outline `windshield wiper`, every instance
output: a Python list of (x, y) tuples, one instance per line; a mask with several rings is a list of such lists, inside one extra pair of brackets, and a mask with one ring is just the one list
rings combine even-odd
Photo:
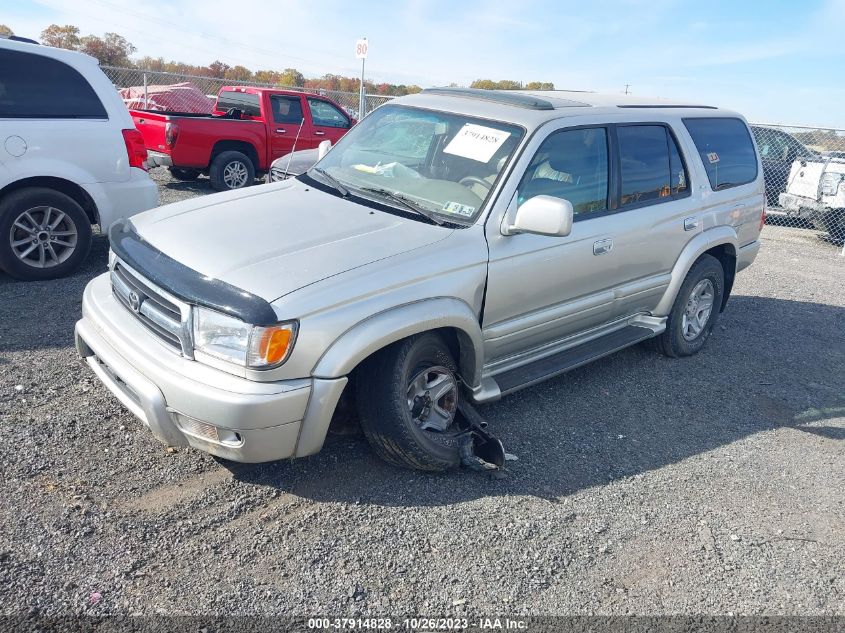
[(327, 182), (331, 186), (339, 192), (344, 197), (348, 197), (350, 192), (344, 185), (324, 169), (319, 167), (313, 167), (311, 170), (321, 175)]
[(392, 201), (397, 202), (405, 208), (425, 217), (437, 225), (444, 225), (443, 221), (437, 218), (429, 211), (412, 200), (401, 194), (396, 193), (384, 188), (374, 187), (362, 187), (361, 190), (370, 193), (376, 194), (386, 198)]

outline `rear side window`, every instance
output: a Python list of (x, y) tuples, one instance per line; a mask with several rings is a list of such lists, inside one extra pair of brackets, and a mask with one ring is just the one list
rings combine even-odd
[(85, 78), (74, 68), (58, 60), (40, 55), (0, 49), (0, 118), (61, 119), (108, 119), (107, 113), (97, 94)]
[(620, 206), (624, 207), (640, 203), (648, 203), (688, 194), (688, 181), (686, 171), (675, 141), (663, 125), (635, 125), (633, 126), (620, 126), (617, 130), (620, 154), (621, 192)]
[(257, 117), (261, 116), (259, 100), (259, 95), (255, 94), (237, 91), (223, 91), (218, 96), (217, 109), (221, 111), (227, 111), (233, 108), (241, 110), (244, 115)]
[(751, 138), (746, 126), (740, 119), (732, 118), (684, 118), (684, 123), (699, 153), (713, 190), (719, 190), (753, 182), (757, 176), (757, 158)]

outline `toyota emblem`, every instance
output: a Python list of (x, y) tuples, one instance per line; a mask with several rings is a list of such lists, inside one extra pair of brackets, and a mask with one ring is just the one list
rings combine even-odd
[(134, 290), (129, 292), (128, 299), (130, 308), (135, 312), (138, 312), (141, 304), (141, 299), (137, 293)]

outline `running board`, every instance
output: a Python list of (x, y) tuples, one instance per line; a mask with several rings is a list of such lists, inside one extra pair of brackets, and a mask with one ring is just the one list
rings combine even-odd
[(632, 325), (628, 326), (582, 344), (530, 363), (493, 376), (502, 396), (540, 382), (583, 365), (654, 336), (654, 329)]

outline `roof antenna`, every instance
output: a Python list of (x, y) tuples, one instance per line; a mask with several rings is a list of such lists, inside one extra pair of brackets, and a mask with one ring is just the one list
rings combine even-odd
[(292, 154), (296, 151), (296, 147), (302, 128), (304, 124), (304, 116), (300, 123), (291, 152), (289, 153), (289, 157), (287, 165), (285, 169), (285, 174), (289, 177), (289, 169), (292, 159)]

